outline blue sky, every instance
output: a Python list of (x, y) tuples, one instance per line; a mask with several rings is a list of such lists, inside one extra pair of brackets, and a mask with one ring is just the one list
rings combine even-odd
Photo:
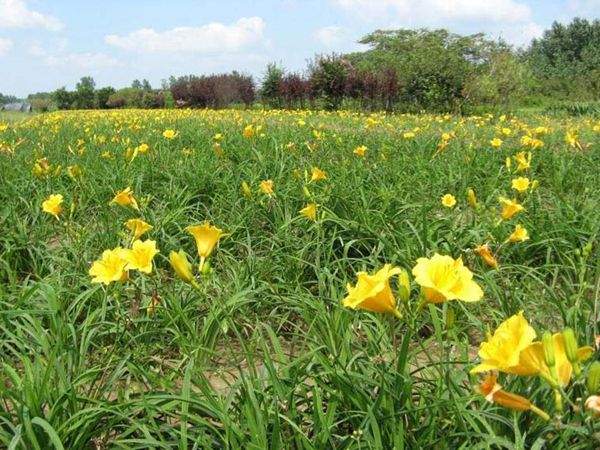
[(290, 70), (300, 70), (315, 53), (352, 50), (360, 47), (354, 42), (363, 35), (378, 28), (413, 27), (445, 27), (457, 33), (485, 32), (494, 37), (501, 37), (516, 45), (524, 45), (537, 36), (555, 20), (566, 22), (576, 16), (593, 19), (600, 17), (600, 0), (256, 0), (252, 1), (206, 0), (105, 0), (96, 2), (79, 0), (0, 0), (0, 92), (22, 96), (32, 92), (53, 90), (61, 86), (72, 88), (81, 76), (92, 75), (99, 86), (110, 85), (118, 87), (129, 85), (134, 78), (148, 78), (155, 87), (169, 75), (196, 74), (237, 70), (260, 76), (269, 61), (279, 62)]

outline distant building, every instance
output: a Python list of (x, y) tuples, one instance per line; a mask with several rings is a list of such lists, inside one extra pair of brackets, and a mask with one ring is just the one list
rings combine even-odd
[(32, 112), (32, 107), (30, 103), (24, 102), (16, 102), (14, 103), (9, 103), (4, 105), (0, 105), (0, 111), (1, 111), (27, 112), (26, 113)]

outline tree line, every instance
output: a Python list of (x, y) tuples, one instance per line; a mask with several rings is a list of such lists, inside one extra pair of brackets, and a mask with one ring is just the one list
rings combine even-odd
[(269, 64), (261, 80), (236, 72), (209, 75), (172, 77), (164, 81), (159, 89), (153, 89), (147, 80), (135, 80), (130, 87), (117, 90), (111, 87), (96, 88), (92, 77), (83, 77), (72, 92), (62, 87), (53, 93), (34, 94), (29, 98), (37, 109), (148, 108), (180, 107), (201, 108), (221, 108), (236, 105), (249, 107), (258, 102), (263, 106), (275, 108), (358, 108), (368, 110), (407, 111), (450, 111), (459, 112), (478, 107), (504, 107), (530, 105), (559, 100), (592, 101), (600, 98), (600, 22), (576, 18), (568, 24), (555, 23), (525, 49), (516, 49), (502, 41), (489, 40), (484, 34), (460, 35), (443, 29), (435, 30), (422, 29), (378, 30), (363, 37), (359, 42), (365, 46), (365, 50), (346, 54), (316, 55), (302, 72), (289, 72), (277, 64)]

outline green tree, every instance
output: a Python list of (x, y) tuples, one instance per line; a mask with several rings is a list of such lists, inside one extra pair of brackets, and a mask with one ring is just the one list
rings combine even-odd
[(54, 102), (56, 103), (57, 108), (61, 110), (70, 109), (74, 106), (75, 100), (75, 93), (68, 91), (65, 87), (61, 87), (54, 92), (53, 95)]
[(117, 91), (114, 88), (109, 86), (110, 87), (104, 87), (96, 91), (96, 99), (95, 103), (98, 108), (103, 109), (108, 108), (107, 104), (110, 97), (112, 95)]
[(571, 23), (564, 25), (556, 22), (552, 24), (551, 28), (545, 31), (542, 37), (534, 40), (526, 53), (526, 57), (534, 74), (540, 81), (540, 86), (543, 94), (550, 95), (576, 96), (582, 99), (596, 99), (600, 97), (600, 81), (597, 77), (600, 73), (600, 20), (591, 22), (585, 19), (575, 18)]
[(281, 86), (284, 74), (284, 70), (274, 63), (269, 63), (267, 67), (260, 91), (261, 99), (270, 106), (278, 108), (282, 106)]
[(463, 36), (451, 33), (446, 30), (414, 30), (401, 29), (397, 30), (378, 30), (362, 38), (359, 42), (370, 47), (367, 51), (347, 55), (347, 58), (355, 68), (362, 71), (381, 72), (386, 69), (394, 69), (398, 75), (399, 98), (407, 109), (438, 109), (442, 110), (455, 109), (463, 102), (462, 94), (466, 81), (472, 77), (482, 65), (488, 63), (491, 53), (499, 48), (507, 48), (504, 44), (488, 40), (481, 34)]
[(95, 81), (91, 76), (82, 77), (76, 86), (75, 99), (76, 107), (80, 109), (90, 109), (94, 108), (95, 104)]

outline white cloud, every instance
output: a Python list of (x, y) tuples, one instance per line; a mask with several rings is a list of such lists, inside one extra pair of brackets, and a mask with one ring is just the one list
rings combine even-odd
[(30, 10), (27, 6), (24, 0), (0, 0), (0, 28), (45, 28), (51, 31), (60, 31), (64, 26), (60, 20), (50, 15), (46, 15), (36, 11)]
[(509, 29), (504, 33), (499, 34), (503, 39), (518, 47), (527, 46), (533, 39), (541, 37), (544, 31), (544, 27), (541, 26), (534, 22), (529, 22)]
[(338, 46), (343, 43), (346, 39), (347, 32), (344, 28), (337, 26), (327, 26), (322, 28), (318, 29), (314, 32), (314, 38), (324, 46), (328, 48), (333, 48)]
[(241, 19), (229, 25), (217, 22), (210, 23), (199, 27), (178, 27), (167, 31), (159, 32), (151, 28), (145, 28), (135, 31), (123, 36), (115, 35), (105, 35), (105, 43), (127, 50), (143, 53), (210, 53), (237, 52), (247, 48), (264, 42), (263, 34), (265, 27), (265, 23), (261, 17), (251, 17)]
[[(46, 56), (42, 59), (46, 65), (54, 67), (61, 67), (83, 69), (91, 70), (94, 69), (111, 68), (120, 66), (121, 64), (118, 60), (111, 56), (103, 53), (66, 53), (68, 54), (50, 55)], [(38, 51), (42, 49), (34, 49)]]
[(11, 49), (13, 45), (13, 43), (10, 39), (0, 38), (0, 56), (2, 56), (8, 53)]
[(334, 4), (363, 17), (374, 19), (391, 15), (394, 20), (404, 23), (443, 24), (448, 21), (459, 22), (486, 21), (491, 22), (506, 22), (510, 23), (528, 21), (531, 16), (531, 9), (524, 3), (514, 0), (331, 0)]

